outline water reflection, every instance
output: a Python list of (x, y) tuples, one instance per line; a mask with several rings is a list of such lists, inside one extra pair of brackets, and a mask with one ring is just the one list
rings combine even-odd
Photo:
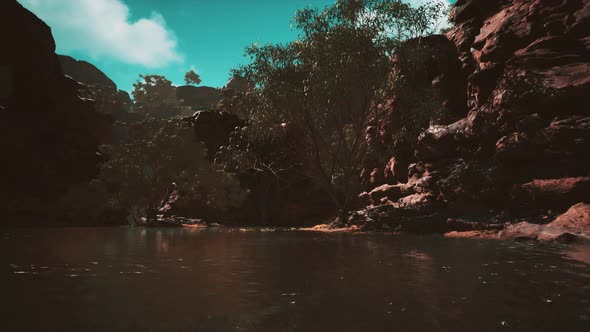
[(20, 230), (5, 233), (0, 238), (0, 277), (5, 290), (0, 303), (0, 314), (6, 330), (115, 331), (472, 331), (494, 331), (507, 328), (516, 331), (584, 331), (590, 329), (590, 304), (587, 296), (590, 292), (590, 245), (560, 246), (428, 237), (235, 230), (215, 231), (184, 229), (85, 228), (69, 229)]
[(590, 246), (589, 242), (584, 244), (572, 247), (568, 247), (565, 251), (565, 254), (568, 258), (590, 265)]

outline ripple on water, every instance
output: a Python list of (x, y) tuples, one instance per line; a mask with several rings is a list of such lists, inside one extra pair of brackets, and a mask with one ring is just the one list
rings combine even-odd
[[(317, 242), (318, 234), (293, 234), (283, 233), (273, 242), (274, 234), (229, 234), (231, 241), (220, 241), (220, 235), (196, 234), (179, 238), (177, 233), (167, 230), (161, 235), (175, 241), (166, 254), (158, 253), (149, 237), (130, 244), (133, 237), (119, 237), (118, 256), (101, 256), (104, 240), (97, 241), (91, 236), (64, 236), (69, 245), (57, 250), (59, 256), (38, 251), (16, 254), (4, 268), (17, 291), (4, 294), (15, 305), (14, 312), (26, 312), (25, 302), (37, 312), (55, 317), (72, 315), (93, 321), (103, 320), (121, 327), (130, 319), (137, 319), (137, 330), (164, 331), (191, 331), (185, 328), (209, 317), (227, 317), (232, 324), (204, 331), (268, 331), (301, 330), (344, 331), (392, 331), (392, 323), (399, 331), (493, 331), (497, 330), (536, 331), (548, 324), (547, 331), (561, 331), (551, 322), (563, 321), (579, 323), (590, 319), (590, 267), (585, 257), (590, 250), (576, 245), (552, 247), (489, 242), (477, 246), (475, 241), (442, 241), (428, 237), (411, 238), (370, 236), (373, 245), (367, 246), (360, 235), (329, 235)], [(162, 317), (176, 325), (167, 330), (161, 326)], [(89, 298), (97, 304), (89, 312), (87, 303)], [(53, 232), (46, 242), (55, 243)], [(128, 317), (120, 317), (119, 312), (129, 312)], [(26, 277), (39, 272), (42, 277)], [(122, 301), (112, 301), (115, 293)], [(102, 328), (106, 331), (125, 330)], [(83, 325), (81, 330), (93, 330)], [(51, 261), (59, 257), (63, 262)]]

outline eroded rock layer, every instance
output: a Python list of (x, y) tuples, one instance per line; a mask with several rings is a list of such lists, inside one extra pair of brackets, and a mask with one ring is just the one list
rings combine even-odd
[[(427, 231), (449, 230), (448, 221), (458, 217), (468, 220), (496, 223), (523, 217), (529, 221), (550, 219), (576, 204), (590, 200), (588, 181), (590, 170), (590, 112), (587, 99), (590, 94), (590, 0), (533, 0), (511, 1), (458, 0), (450, 16), (456, 26), (445, 35), (449, 42), (441, 41), (437, 45), (443, 58), (454, 54), (461, 65), (434, 72), (428, 79), (453, 77), (454, 88), (440, 89), (440, 79), (432, 80), (433, 88), (442, 92), (442, 100), (457, 100), (457, 88), (464, 87), (465, 113), (461, 116), (461, 106), (453, 106), (457, 111), (446, 121), (431, 121), (431, 126), (417, 137), (411, 153), (381, 156), (381, 164), (374, 163), (364, 170), (363, 175), (372, 174), (368, 179), (368, 192), (362, 195), (370, 199), (368, 209), (352, 216), (350, 222), (397, 228), (408, 227), (405, 219), (429, 216)], [(395, 128), (382, 124), (379, 132), (367, 133), (373, 147), (395, 136)]]

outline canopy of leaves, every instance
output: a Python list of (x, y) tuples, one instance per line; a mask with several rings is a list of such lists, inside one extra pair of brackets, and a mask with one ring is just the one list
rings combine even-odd
[[(297, 134), (298, 144), (302, 145), (300, 160), (303, 165), (302, 171), (322, 185), (340, 207), (345, 210), (351, 194), (356, 190), (359, 169), (362, 164), (366, 149), (364, 137), (365, 129), (371, 120), (380, 116), (378, 105), (387, 97), (389, 78), (392, 67), (391, 57), (405, 40), (430, 34), (435, 31), (437, 22), (445, 15), (446, 6), (440, 2), (431, 2), (415, 8), (399, 0), (339, 0), (334, 5), (321, 10), (309, 8), (298, 11), (294, 20), (294, 26), (301, 31), (299, 40), (287, 44), (267, 45), (252, 45), (246, 49), (246, 55), (252, 59), (250, 63), (234, 70), (234, 74), (253, 82), (256, 88), (253, 94), (256, 100), (250, 110), (250, 124), (241, 136), (243, 140), (252, 141), (271, 140), (286, 127)], [(252, 154), (251, 144), (243, 143), (238, 144), (249, 153), (233, 153), (247, 160), (260, 157)]]
[(201, 83), (201, 79), (199, 75), (193, 70), (189, 70), (185, 75), (184, 79), (186, 84), (189, 85), (193, 84), (194, 85), (198, 85)]
[(101, 165), (99, 178), (89, 183), (84, 183), (74, 186), (70, 190), (58, 203), (69, 208), (72, 214), (90, 218), (96, 218), (105, 212), (120, 211), (127, 211), (128, 222), (132, 224), (138, 222), (139, 218), (154, 215), (158, 206), (170, 194), (173, 187), (181, 194), (182, 204), (192, 204), (212, 210), (221, 212), (241, 206), (249, 192), (242, 189), (236, 176), (225, 173), (209, 163), (205, 156), (205, 149), (202, 143), (195, 141), (193, 129), (178, 126), (178, 121), (163, 119), (147, 119), (140, 122), (116, 122), (113, 143), (101, 146), (101, 150), (109, 159)]
[(176, 95), (176, 90), (171, 81), (160, 75), (140, 75), (140, 78), (133, 85), (132, 95), (134, 99), (137, 111), (151, 117), (160, 118), (164, 118), (174, 116), (180, 114), (179, 105), (179, 101)]
[(240, 189), (237, 179), (216, 169), (208, 162), (203, 145), (195, 140), (193, 129), (184, 127), (179, 127), (177, 121), (149, 119), (138, 123), (118, 123), (119, 136), (121, 140), (120, 144), (105, 145), (101, 148), (110, 156), (109, 161), (102, 165), (101, 178), (108, 186), (118, 188), (116, 198), (120, 205), (131, 207), (139, 207), (146, 211), (153, 211), (169, 193), (168, 189), (174, 181), (185, 198), (200, 199), (202, 204), (221, 209), (239, 206), (247, 193)]

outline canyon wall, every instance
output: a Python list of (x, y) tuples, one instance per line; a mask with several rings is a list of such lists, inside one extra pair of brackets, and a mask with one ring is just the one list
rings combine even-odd
[(468, 226), (453, 221), (462, 220), (498, 224), (523, 218), (529, 221), (549, 221), (575, 204), (590, 201), (590, 108), (587, 100), (590, 95), (590, 0), (530, 0), (514, 1), (458, 0), (450, 14), (455, 27), (444, 36), (432, 36), (416, 42), (426, 43), (437, 51), (427, 61), (425, 73), (416, 79), (415, 87), (429, 86), (440, 98), (440, 107), (446, 109), (447, 117), (431, 118), (430, 126), (411, 142), (411, 150), (387, 154), (388, 148), (395, 142), (400, 116), (414, 111), (404, 107), (404, 96), (393, 95), (388, 105), (388, 115), (367, 129), (367, 138), (373, 153), (361, 175), (368, 189), (360, 197), (367, 200), (367, 209), (353, 214), (349, 222), (366, 228), (379, 227), (417, 231), (445, 231)]
[(78, 95), (79, 83), (63, 74), (55, 49), (55, 44), (49, 27), (42, 21), (14, 0), (8, 0), (0, 2), (0, 34), (3, 41), (3, 50), (0, 54), (0, 150), (3, 154), (0, 169), (0, 209), (2, 213), (2, 224), (17, 223), (21, 220), (42, 224), (48, 223), (54, 214), (53, 203), (58, 196), (64, 193), (69, 185), (86, 181), (96, 176), (102, 156), (98, 150), (98, 142), (110, 126), (110, 117), (96, 112), (93, 101), (82, 98)]

